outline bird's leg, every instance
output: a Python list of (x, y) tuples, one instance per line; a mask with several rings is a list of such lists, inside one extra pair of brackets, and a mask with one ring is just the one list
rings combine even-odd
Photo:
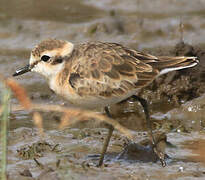
[[(108, 131), (109, 129), (108, 134), (104, 142), (102, 150), (100, 157), (100, 159), (98, 165), (98, 166), (102, 166), (104, 158), (104, 156), (107, 150), (108, 144), (109, 146), (110, 139), (112, 135), (114, 128), (113, 126), (108, 124)], [(107, 116), (111, 118), (111, 115), (109, 111), (108, 107), (105, 107), (105, 111), (107, 115)]]
[(149, 111), (147, 101), (144, 99), (135, 95), (131, 96), (136, 100), (139, 101), (144, 110), (145, 115), (148, 128), (150, 137), (153, 145), (153, 150), (160, 160), (163, 167), (166, 166), (166, 163), (164, 159), (164, 155), (160, 152), (157, 149), (157, 145), (155, 139), (153, 135), (152, 128), (151, 124)]
[(153, 135), (151, 123), (150, 118), (148, 106), (147, 101), (144, 99), (135, 95), (134, 95), (131, 97), (135, 99), (133, 100), (139, 101), (141, 105), (143, 108), (145, 115), (146, 121), (148, 128), (152, 143), (155, 147), (155, 144), (156, 146), (154, 137)]

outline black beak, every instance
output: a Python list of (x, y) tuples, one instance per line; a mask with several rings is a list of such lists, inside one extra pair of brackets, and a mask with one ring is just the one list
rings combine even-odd
[(26, 66), (20, 69), (16, 70), (16, 71), (13, 75), (13, 76), (17, 76), (25, 73), (31, 71), (30, 65), (26, 65)]

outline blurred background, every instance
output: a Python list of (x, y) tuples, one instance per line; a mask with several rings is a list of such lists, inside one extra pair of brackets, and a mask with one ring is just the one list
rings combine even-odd
[[(184, 55), (199, 56), (202, 63), (200, 67), (193, 68), (193, 70), (186, 70), (179, 73), (171, 73), (159, 80), (142, 92), (142, 96), (150, 100), (152, 109), (152, 117), (156, 119), (156, 126), (164, 127), (173, 132), (169, 134), (169, 140), (178, 145), (187, 140), (191, 143), (198, 138), (205, 137), (198, 133), (204, 130), (204, 112), (205, 73), (203, 69), (204, 65), (203, 60), (205, 56), (204, 48), (205, 46), (205, 0), (121, 0), (16, 0), (0, 0), (0, 74), (10, 78), (17, 68), (22, 67), (28, 63), (31, 49), (42, 40), (49, 38), (53, 38), (67, 40), (73, 43), (78, 43), (88, 41), (103, 41), (120, 43), (131, 48), (150, 53), (154, 55)], [(28, 166), (36, 178), (40, 174), (39, 170), (27, 161), (20, 161), (21, 158), (17, 157), (16, 152), (22, 145), (35, 142), (39, 139), (30, 127), (33, 127), (32, 120), (28, 112), (22, 111), (18, 112), (13, 112), (11, 116), (11, 133), (9, 151), (11, 157), (9, 167), (11, 176), (18, 175), (17, 179), (21, 179), (19, 172), (22, 167)], [(159, 164), (154, 167), (148, 164), (142, 165), (142, 169), (136, 168), (136, 165), (130, 165), (128, 170), (119, 171), (118, 167), (113, 169), (109, 172), (101, 172), (100, 178), (110, 178), (112, 173), (116, 172), (116, 177), (124, 179), (131, 178), (130, 173), (132, 172), (135, 177), (152, 177), (158, 179), (170, 179), (180, 176), (179, 167), (184, 166), (186, 170), (182, 176), (192, 178), (196, 176), (204, 178), (204, 169), (198, 170), (199, 163), (193, 164), (192, 160), (188, 163), (182, 160), (180, 163), (172, 164), (171, 169), (157, 171), (160, 169)], [(78, 145), (80, 130), (73, 131), (66, 134), (56, 131), (56, 123), (51, 123), (50, 119), (59, 120), (56, 114), (45, 117), (47, 123), (44, 127), (50, 130), (46, 132), (47, 140), (55, 142), (62, 142), (67, 152), (77, 151), (78, 155), (71, 158), (71, 160), (76, 161), (80, 164), (79, 159), (86, 156), (92, 146), (94, 154), (99, 151), (101, 136), (95, 139), (90, 142), (83, 130), (83, 135), (84, 141), (81, 140), (82, 146)], [(40, 75), (33, 73), (29, 73), (16, 78), (21, 85), (26, 88), (31, 99), (36, 102), (65, 104), (66, 102), (58, 97), (50, 91), (46, 82)], [(138, 105), (128, 104), (126, 111), (132, 114), (120, 117), (123, 122), (129, 118), (132, 123), (136, 116), (132, 111)], [(188, 152), (179, 150), (176, 156), (176, 150), (169, 150), (169, 153), (176, 157), (180, 157)], [(136, 126), (136, 129), (144, 130), (147, 124), (134, 121), (136, 122), (130, 126)], [(74, 168), (73, 177), (82, 178), (86, 179), (81, 168), (79, 171), (81, 175)], [(198, 101), (191, 102), (180, 108), (180, 105), (200, 96), (203, 98)], [(44, 163), (55, 162), (56, 158), (45, 156)], [(99, 170), (93, 170), (93, 174), (91, 173), (89, 177), (95, 179), (97, 174), (99, 174)], [(195, 135), (189, 134), (178, 134), (178, 132), (186, 132), (193, 133), (194, 130)], [(17, 100), (12, 97), (11, 102), (16, 105)], [(162, 125), (168, 118), (171, 122), (165, 125)], [(114, 152), (118, 142), (113, 141)], [(202, 109), (192, 108), (190, 113), (190, 107), (198, 107), (198, 103)], [(89, 130), (89, 134), (98, 134)], [(69, 167), (74, 165), (69, 160)], [(191, 113), (199, 111), (198, 115)], [(106, 135), (106, 130), (101, 131)], [(22, 138), (22, 134), (24, 135), (27, 139)], [(65, 169), (64, 174), (69, 172)], [(180, 109), (173, 110), (176, 107)], [(148, 168), (150, 171), (147, 175)], [(158, 171), (159, 174), (154, 173)]]
[[(42, 40), (49, 38), (54, 38), (67, 40), (76, 43), (87, 41), (104, 41), (121, 43), (126, 46), (141, 50), (151, 49), (152, 53), (156, 49), (155, 55), (167, 54), (168, 49), (174, 46), (183, 39), (187, 43), (195, 45), (204, 44), (205, 40), (205, 0), (156, 0), (152, 1), (146, 0), (131, 0), (127, 1), (111, 0), (96, 1), (96, 0), (30, 0), (9, 0), (11, 1), (1, 0), (0, 4), (0, 70), (4, 75), (9, 76), (14, 72), (16, 68), (21, 66), (27, 63), (29, 58), (31, 49)], [(29, 74), (25, 76), (19, 77), (20, 81), (26, 85), (31, 85), (34, 81), (41, 82), (39, 78), (30, 78), (34, 75)]]
[[(111, 0), (95, 1), (97, 0), (46, 0), (42, 1), (36, 0), (9, 0), (11, 1), (1, 0), (0, 3), (0, 55), (1, 71), (8, 77), (18, 66), (20, 67), (27, 62), (30, 55), (30, 50), (43, 39), (50, 38), (64, 39), (75, 43), (87, 41), (103, 41), (116, 42), (139, 50), (161, 48), (168, 48), (177, 44), (182, 38), (187, 43), (196, 45), (203, 44), (205, 40), (205, 12), (204, 10), (205, 4), (204, 0), (186, 1), (188, 0), (156, 0), (152, 1), (146, 0), (131, 0), (127, 1)], [(29, 75), (19, 79), (30, 78)], [(32, 83), (32, 81), (26, 81), (23, 83)]]

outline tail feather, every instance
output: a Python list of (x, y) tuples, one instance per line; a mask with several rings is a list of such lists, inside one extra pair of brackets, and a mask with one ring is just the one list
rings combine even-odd
[(167, 73), (171, 71), (183, 69), (187, 68), (192, 67), (198, 64), (199, 60), (198, 62), (197, 57), (188, 57), (181, 56), (177, 57), (158, 57), (155, 62), (150, 62), (149, 64), (153, 67), (159, 70), (160, 74), (158, 75), (161, 75)]

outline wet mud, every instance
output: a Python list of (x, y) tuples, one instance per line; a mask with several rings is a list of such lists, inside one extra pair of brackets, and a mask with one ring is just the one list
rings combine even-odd
[[(135, 140), (131, 141), (117, 131), (114, 131), (105, 159), (103, 167), (96, 167), (104, 140), (107, 134), (106, 126), (93, 120), (75, 124), (64, 130), (58, 130), (60, 114), (53, 112), (41, 112), (44, 120), (44, 137), (39, 136), (38, 129), (34, 126), (31, 113), (24, 111), (16, 111), (11, 113), (10, 118), (9, 142), (8, 147), (8, 179), (14, 180), (75, 179), (106, 179), (110, 180), (119, 179), (143, 180), (148, 179), (165, 180), (180, 179), (205, 179), (204, 139), (205, 133), (204, 129), (205, 125), (204, 103), (205, 99), (205, 74), (204, 70), (205, 64), (205, 20), (204, 1), (200, 0), (192, 1), (183, 0), (179, 1), (167, 0), (159, 0), (151, 2), (147, 0), (118, 1), (114, 0), (96, 1), (91, 0), (83, 1), (78, 0), (74, 1), (55, 1), (51, 3), (46, 0), (41, 2), (20, 0), (18, 4), (15, 0), (8, 1), (0, 1), (0, 71), (5, 77), (10, 77), (16, 69), (28, 63), (31, 48), (40, 41), (49, 37), (68, 40), (74, 43), (89, 41), (105, 41), (121, 43), (126, 46), (158, 56), (163, 56), (167, 55), (174, 56), (182, 55), (187, 56), (197, 56), (200, 62), (196, 67), (169, 73), (160, 77), (147, 87), (140, 91), (139, 96), (148, 100), (154, 133), (160, 140), (158, 146), (165, 156), (167, 166), (163, 167), (152, 150), (147, 132), (147, 126), (142, 108), (139, 103), (131, 99), (115, 106), (111, 107), (112, 116), (124, 126), (130, 129)], [(70, 104), (50, 91), (46, 82), (41, 76), (32, 73), (15, 78), (27, 91), (33, 102), (51, 104), (58, 104), (69, 107)], [(10, 102), (15, 105), (19, 102), (13, 96)]]

